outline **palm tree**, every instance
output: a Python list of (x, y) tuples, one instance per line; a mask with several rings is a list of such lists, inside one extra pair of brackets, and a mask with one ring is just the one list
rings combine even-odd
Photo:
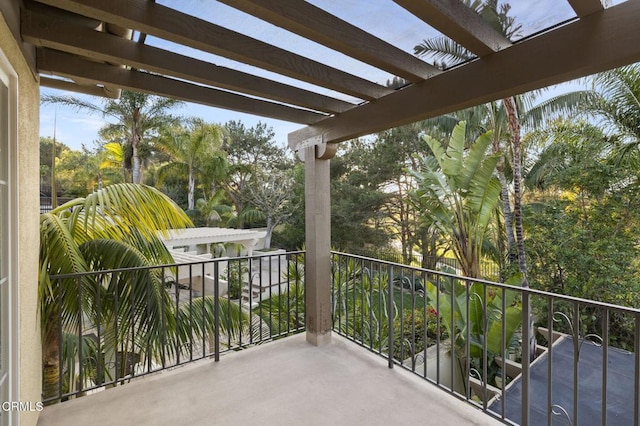
[(598, 74), (593, 78), (593, 90), (588, 98), (584, 109), (588, 112), (602, 118), (607, 125), (620, 136), (621, 140), (625, 142), (619, 150), (620, 159), (624, 159), (630, 152), (640, 146), (640, 64), (634, 64)]
[[(518, 267), (523, 276), (522, 287), (528, 287), (526, 255), (522, 216), (523, 168), (522, 164), (523, 152), (521, 137), (521, 116), (522, 110), (516, 97), (503, 98), (501, 103), (508, 123), (509, 144), (511, 149), (511, 166), (513, 177), (513, 209), (511, 210), (507, 190), (503, 186), (503, 203), (508, 242), (512, 245), (512, 229), (509, 223), (513, 215), (513, 227), (515, 231), (515, 239)], [(469, 7), (478, 13), (486, 23), (509, 39), (519, 35), (521, 27), (516, 21), (514, 17), (509, 16), (510, 7), (508, 3), (502, 3), (498, 9), (498, 0), (464, 0)], [(432, 55), (437, 60), (443, 61), (443, 67), (453, 65), (473, 59), (475, 55), (460, 45), (445, 37), (441, 37), (430, 40), (426, 40), (414, 47), (414, 53), (419, 56)], [(529, 119), (535, 119), (539, 122), (544, 122), (543, 113), (565, 111), (583, 100), (583, 94), (575, 93), (548, 101), (529, 111)], [(535, 354), (535, 340), (533, 334), (533, 319), (530, 322), (531, 340), (530, 344), (531, 354)], [(508, 250), (510, 262), (514, 260), (513, 250), (510, 246)], [(499, 176), (505, 171), (502, 164), (497, 167)], [(506, 183), (506, 179), (501, 178), (502, 184)]]
[(207, 164), (217, 164), (224, 169), (224, 157), (222, 149), (222, 140), (223, 130), (219, 125), (205, 123), (202, 119), (194, 119), (189, 120), (186, 127), (178, 126), (168, 127), (158, 141), (159, 148), (169, 155), (172, 161), (159, 169), (160, 181), (168, 173), (172, 171), (186, 171), (188, 176), (188, 210), (194, 210), (195, 203), (196, 174), (204, 171)]
[[(116, 273), (86, 274), (91, 271), (152, 266), (173, 263), (173, 259), (157, 235), (159, 231), (190, 226), (191, 222), (185, 214), (172, 200), (153, 188), (142, 185), (119, 184), (106, 187), (83, 198), (76, 199), (40, 217), (41, 238), (39, 278), (39, 289), (43, 352), (44, 398), (56, 397), (61, 376), (60, 358), (79, 357), (82, 368), (87, 368), (88, 352), (93, 346), (82, 337), (83, 324), (91, 324), (103, 331), (98, 344), (101, 349), (94, 360), (105, 373), (103, 354), (123, 370), (127, 363), (117, 359), (117, 354), (125, 359), (135, 353), (149, 362), (163, 358), (166, 354), (175, 356), (194, 334), (200, 336), (211, 335), (215, 300), (211, 297), (193, 299), (193, 304), (185, 307), (172, 301), (166, 289), (161, 269), (138, 269)], [(239, 307), (230, 303), (218, 302), (223, 311), (221, 329), (230, 334), (249, 320)], [(59, 353), (59, 348), (80, 347), (85, 348), (82, 354)], [(51, 279), (59, 274), (76, 274), (73, 279)], [(125, 371), (115, 371), (117, 377), (125, 377)], [(67, 377), (70, 384), (75, 377)]]
[(234, 212), (232, 207), (227, 203), (226, 194), (222, 189), (218, 189), (213, 194), (207, 195), (205, 192), (205, 197), (196, 199), (196, 208), (199, 213), (199, 218), (201, 219), (205, 226), (215, 226), (221, 223), (224, 226), (234, 218)]
[(183, 103), (177, 100), (128, 91), (123, 91), (119, 99), (104, 100), (102, 106), (70, 96), (57, 96), (51, 95), (43, 97), (43, 103), (58, 103), (86, 111), (100, 113), (104, 118), (108, 117), (115, 120), (115, 123), (106, 124), (104, 128), (106, 132), (117, 132), (125, 136), (125, 145), (131, 149), (131, 157), (132, 183), (142, 183), (142, 172), (141, 167), (142, 149), (149, 141), (163, 126), (175, 122), (175, 118), (167, 112)]

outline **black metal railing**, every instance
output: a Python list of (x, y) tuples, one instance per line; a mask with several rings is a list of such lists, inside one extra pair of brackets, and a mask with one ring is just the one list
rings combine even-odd
[(414, 373), (452, 394), (476, 406), (488, 414), (508, 424), (538, 425), (567, 424), (574, 425), (639, 424), (640, 372), (640, 310), (465, 277), (349, 254), (332, 252), (332, 295), (334, 331), (387, 359), (389, 367), (399, 366)]
[(55, 304), (46, 310), (49, 314), (44, 332), (45, 363), (44, 368), (43, 402), (51, 403), (125, 383), (133, 378), (205, 358), (214, 358), (217, 362), (221, 354), (287, 336), (304, 330), (304, 252), (280, 252), (258, 256), (187, 261), (183, 255), (179, 263), (154, 267), (120, 269), (78, 274), (52, 276), (50, 291)]

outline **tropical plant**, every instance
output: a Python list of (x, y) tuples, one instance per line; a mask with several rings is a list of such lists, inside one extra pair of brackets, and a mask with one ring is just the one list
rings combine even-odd
[(170, 161), (158, 169), (159, 183), (167, 173), (171, 171), (185, 172), (188, 177), (188, 210), (193, 210), (195, 205), (196, 175), (203, 175), (206, 165), (215, 164), (220, 168), (225, 169), (225, 161), (222, 149), (223, 130), (220, 126), (206, 123), (202, 120), (194, 118), (189, 120), (186, 126), (178, 125), (166, 128), (158, 141), (158, 147), (170, 156)]
[[(506, 159), (503, 146), (508, 140), (508, 125), (504, 108), (500, 102), (490, 102), (445, 115), (426, 120), (420, 124), (424, 129), (432, 134), (434, 129), (441, 133), (450, 134), (457, 123), (464, 120), (466, 124), (467, 139), (473, 140), (483, 133), (490, 131), (492, 136), (491, 150), (492, 154), (500, 154), (500, 159), (496, 167), (496, 174), (501, 184), (502, 215), (504, 222), (504, 234), (507, 244), (504, 248), (502, 232), (498, 229), (499, 237), (495, 239), (501, 255), (495, 259), (501, 267), (501, 271), (505, 271), (509, 266), (517, 261), (516, 245), (513, 224), (513, 219), (509, 186), (506, 173), (507, 168), (510, 164)], [(508, 263), (506, 269), (504, 263), (505, 258)]]
[(145, 147), (163, 126), (175, 122), (175, 118), (167, 112), (183, 103), (177, 100), (128, 91), (122, 91), (120, 98), (104, 100), (102, 105), (95, 104), (75, 97), (49, 95), (43, 97), (42, 103), (57, 103), (83, 110), (100, 113), (104, 118), (108, 117), (116, 121), (113, 123), (106, 124), (104, 129), (107, 134), (115, 134), (122, 135), (125, 139), (123, 144), (131, 149), (125, 149), (125, 154), (130, 156), (133, 183), (142, 183), (141, 161)]
[(127, 171), (125, 165), (125, 150), (120, 142), (107, 142), (102, 146), (102, 150), (100, 153), (101, 161), (99, 166), (101, 170), (117, 170), (121, 172), (123, 182), (127, 182)]
[(268, 295), (268, 297), (259, 302), (258, 307), (253, 311), (270, 327), (270, 336), (283, 336), (304, 329), (305, 325), (305, 296), (304, 273), (304, 259), (303, 255), (295, 255), (288, 259), (287, 272), (286, 270), (288, 284), (285, 288), (281, 285), (277, 294), (274, 292)]
[[(522, 160), (521, 124), (518, 114), (517, 102), (514, 97), (503, 98), (502, 103), (507, 119), (512, 157), (511, 162), (513, 174), (513, 219), (515, 231), (515, 239), (519, 268), (525, 278), (523, 285), (528, 286), (527, 278), (526, 257), (524, 239), (524, 230), (522, 222), (522, 178), (523, 174)], [(511, 39), (519, 35), (522, 26), (509, 14), (511, 6), (505, 2), (499, 6), (497, 0), (468, 0), (464, 2), (481, 17), (484, 22), (507, 39)], [(424, 41), (413, 48), (417, 56), (431, 55), (436, 59), (455, 64), (473, 59), (475, 55), (464, 47), (443, 36)], [(512, 216), (508, 212), (512, 210), (503, 199), (505, 207), (505, 218), (508, 222)], [(507, 236), (511, 238), (510, 230), (507, 230)], [(509, 254), (514, 250), (509, 247)]]
[[(431, 282), (427, 282), (427, 290), (429, 306), (438, 312), (441, 318), (440, 323), (451, 337), (455, 354), (459, 361), (459, 365), (464, 372), (463, 366), (468, 356), (470, 366), (487, 367), (491, 364), (496, 356), (504, 357), (506, 349), (515, 333), (522, 324), (522, 307), (516, 291), (499, 289), (482, 284), (466, 282), (462, 280), (450, 278), (448, 283), (444, 283), (439, 287)], [(522, 275), (517, 273), (506, 282), (511, 285), (521, 285)], [(484, 357), (486, 349), (486, 360)]]
[(486, 156), (486, 151), (491, 142), (491, 131), (477, 138), (466, 153), (465, 144), (466, 124), (462, 121), (454, 129), (448, 144), (444, 144), (426, 135), (425, 139), (434, 155), (420, 158), (420, 170), (414, 171), (414, 176), (418, 183), (418, 189), (411, 194), (422, 209), (423, 216), (452, 240), (452, 250), (460, 263), (464, 276), (479, 278), (481, 273), (480, 264), (485, 237), (499, 200), (501, 188), (499, 181), (492, 175), (500, 157), (496, 155)]
[(618, 150), (620, 160), (626, 157), (638, 157), (637, 152), (632, 156), (640, 145), (640, 65), (634, 64), (597, 74), (593, 78), (593, 91), (588, 98), (585, 107), (586, 111), (604, 120), (604, 124), (615, 132), (624, 143)]
[[(93, 362), (80, 358), (80, 369), (100, 365), (103, 373), (111, 371), (118, 377), (125, 377), (132, 354), (149, 362), (178, 354), (193, 338), (193, 334), (202, 337), (211, 335), (215, 300), (212, 296), (195, 299), (185, 306), (173, 301), (165, 289), (164, 269), (151, 267), (174, 262), (157, 232), (190, 226), (190, 220), (179, 207), (159, 191), (143, 185), (117, 184), (69, 202), (40, 217), (41, 244), (40, 248), (39, 291), (43, 352), (44, 398), (56, 397), (61, 375), (60, 355), (79, 355), (72, 349), (81, 347), (86, 351), (94, 348), (83, 334), (83, 325), (96, 327), (102, 354), (92, 356)], [(218, 308), (226, 314), (221, 316), (221, 330), (232, 335), (242, 321), (249, 321), (239, 307), (231, 303), (219, 303)], [(75, 381), (72, 369), (67, 369), (65, 381), (71, 386)], [(117, 272), (92, 274), (91, 271), (136, 268)], [(62, 274), (74, 274), (67, 278), (55, 278)], [(116, 371), (105, 366), (112, 361)], [(97, 372), (86, 371), (84, 378)], [(61, 343), (65, 353), (58, 353)], [(90, 355), (83, 352), (80, 357)]]
[(197, 199), (195, 207), (198, 213), (197, 217), (198, 217), (204, 226), (220, 226), (220, 224), (225, 225), (231, 221), (235, 217), (233, 209), (231, 206), (225, 203), (226, 199), (225, 191), (219, 190), (208, 196), (205, 193), (205, 197)]
[(334, 329), (347, 336), (358, 340), (368, 347), (381, 352), (390, 351), (388, 338), (390, 331), (389, 320), (394, 321), (399, 317), (400, 313), (393, 298), (389, 299), (389, 277), (386, 271), (379, 271), (367, 267), (361, 262), (354, 259), (344, 259), (332, 265), (333, 269), (333, 284), (332, 293)]

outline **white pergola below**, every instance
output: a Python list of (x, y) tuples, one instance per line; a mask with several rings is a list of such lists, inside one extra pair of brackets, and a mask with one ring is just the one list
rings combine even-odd
[(236, 229), (207, 227), (201, 228), (188, 228), (167, 230), (168, 233), (160, 236), (167, 248), (172, 249), (182, 247), (186, 247), (188, 251), (195, 250), (198, 254), (205, 253), (210, 253), (212, 244), (229, 243), (240, 244), (246, 249), (248, 257), (252, 255), (253, 250), (260, 240), (266, 236), (266, 231), (262, 230)]

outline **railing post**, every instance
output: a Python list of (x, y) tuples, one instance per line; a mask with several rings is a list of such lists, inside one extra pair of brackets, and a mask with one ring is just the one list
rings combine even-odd
[(62, 308), (61, 310), (62, 302), (63, 282), (62, 278), (57, 280), (57, 293), (56, 295), (58, 308), (57, 310), (57, 314), (58, 352), (58, 400), (56, 401), (60, 401), (63, 395), (63, 335), (63, 331)]
[(394, 344), (393, 321), (393, 309), (394, 305), (393, 294), (393, 265), (389, 264), (388, 267), (388, 307), (387, 305), (388, 314), (388, 367), (392, 369), (394, 365), (393, 358)]
[(522, 328), (523, 332), (522, 341), (522, 371), (521, 375), (522, 379), (521, 421), (521, 425), (526, 426), (530, 425), (529, 406), (530, 365), (530, 337), (529, 335), (531, 331), (529, 326), (530, 320), (530, 295), (527, 289), (523, 287), (522, 298)]
[(603, 355), (602, 362), (602, 382), (601, 415), (602, 425), (606, 426), (607, 422), (607, 393), (608, 371), (608, 357), (609, 335), (609, 311), (606, 307), (604, 310), (602, 324), (602, 351)]
[(219, 295), (219, 263), (217, 260), (214, 264), (214, 361), (218, 363), (219, 359), (220, 349), (219, 351), (220, 343), (219, 330), (220, 330), (219, 307), (220, 300)]
[(634, 343), (635, 365), (635, 371), (634, 378), (635, 376), (634, 387), (634, 424), (639, 426), (640, 422), (640, 314), (635, 314), (635, 328)]

